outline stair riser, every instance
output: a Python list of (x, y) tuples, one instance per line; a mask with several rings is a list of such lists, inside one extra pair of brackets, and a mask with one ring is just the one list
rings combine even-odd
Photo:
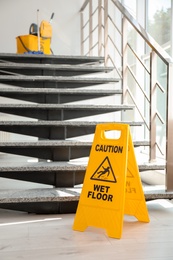
[(0, 147), (0, 152), (11, 154), (19, 155), (23, 156), (27, 156), (29, 157), (42, 159), (54, 161), (69, 161), (69, 160), (78, 158), (87, 157), (89, 156), (91, 147), (90, 146), (86, 146), (66, 147), (38, 147), (34, 146), (36, 147)]
[(26, 181), (30, 182), (43, 184), (52, 185), (55, 187), (74, 187), (74, 185), (78, 185), (82, 183), (83, 183), (84, 178), (85, 174), (85, 171), (60, 171), (54, 172), (54, 171), (34, 172), (18, 172), (12, 171), (14, 172), (0, 172), (0, 177), (5, 178), (19, 180)]
[(73, 127), (68, 127), (54, 126), (52, 127), (47, 125), (38, 127), (36, 126), (17, 126), (13, 125), (9, 126), (2, 126), (1, 124), (0, 129), (0, 131), (4, 131), (14, 133), (26, 135), (41, 138), (53, 140), (65, 140), (66, 138), (70, 138), (74, 137), (81, 136), (89, 134), (93, 134), (95, 131), (95, 126), (77, 127), (79, 126)]
[(47, 81), (18, 81), (8, 80), (2, 81), (0, 78), (0, 83), (6, 84), (8, 85), (20, 87), (27, 88), (79, 88), (83, 87), (94, 86), (104, 84), (106, 83), (102, 82), (104, 83), (98, 82), (100, 83), (84, 82), (65, 82)]
[(50, 202), (52, 201), (46, 202), (40, 202), (28, 203), (24, 202), (18, 203), (2, 203), (0, 204), (0, 208), (18, 211), (29, 212), (27, 213), (44, 214), (61, 214), (76, 213), (77, 208), (78, 204), (78, 200), (74, 201), (56, 202)]
[(81, 94), (58, 94), (52, 93), (46, 94), (40, 93), (34, 94), (10, 93), (4, 93), (0, 92), (0, 96), (20, 100), (38, 103), (42, 103), (42, 104), (46, 103), (53, 104), (60, 104), (77, 101), (81, 101), (93, 99), (100, 97), (107, 96), (112, 96), (112, 94), (98, 94), (100, 93), (93, 95), (95, 94), (82, 94), (82, 91)]
[(86, 109), (82, 110), (82, 108), (79, 110), (68, 109), (64, 110), (63, 109), (61, 110), (56, 109), (56, 110), (49, 109), (29, 108), (21, 107), (23, 108), (13, 108), (8, 107), (4, 108), (0, 108), (0, 112), (9, 114), (21, 116), (43, 120), (66, 120), (80, 118), (97, 115), (103, 114), (120, 111), (125, 109), (112, 109), (108, 108), (103, 109), (99, 108), (95, 109), (91, 109), (87, 111)]
[(50, 69), (52, 70), (40, 69), (30, 69), (32, 68), (26, 69), (17, 69), (1, 68), (1, 65), (0, 68), (0, 75), (10, 75), (10, 73), (19, 74), (30, 76), (32, 75), (35, 76), (70, 76), (79, 76), (102, 72), (100, 69), (100, 71), (95, 70), (95, 71), (91, 69), (91, 70), (84, 71), (84, 70), (79, 71), (75, 70), (67, 71), (69, 70), (56, 70)]

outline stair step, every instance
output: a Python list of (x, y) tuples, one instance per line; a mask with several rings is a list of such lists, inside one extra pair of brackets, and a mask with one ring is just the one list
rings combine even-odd
[[(24, 190), (4, 191), (0, 191), (0, 203), (9, 203), (30, 202), (36, 202), (43, 201), (41, 202), (47, 201), (51, 202), (55, 201), (59, 202), (60, 201), (74, 201), (79, 200), (79, 198), (81, 191), (81, 187), (77, 188), (62, 188), (58, 189), (56, 188), (32, 189)], [(144, 192), (146, 200), (163, 199), (173, 199), (173, 192), (168, 192), (164, 190), (165, 189), (159, 187), (157, 190), (155, 186), (154, 185), (152, 190), (150, 185), (150, 189), (149, 191), (144, 188)]]
[(143, 122), (133, 122), (129, 121), (119, 122), (105, 122), (98, 121), (100, 122), (92, 121), (0, 121), (0, 127), (5, 126), (18, 126), (16, 125), (23, 126), (60, 126), (77, 127), (83, 127), (83, 126), (87, 127), (92, 126), (96, 126), (96, 124), (105, 124), (109, 123), (111, 124), (116, 123), (123, 124), (127, 124), (131, 126), (140, 126), (144, 124)]
[(122, 94), (122, 90), (108, 90), (110, 89), (104, 90), (90, 90), (86, 89), (82, 90), (78, 89), (53, 89), (45, 88), (43, 89), (39, 88), (33, 89), (35, 88), (16, 88), (12, 87), (10, 88), (0, 88), (0, 96), (21, 100), (34, 102), (39, 103), (52, 103), (50, 104), (57, 103), (55, 104), (60, 103), (59, 104), (71, 102), (84, 100), (107, 96), (116, 95)]
[(17, 162), (13, 162), (11, 163), (7, 162), (1, 163), (0, 168), (0, 177), (19, 180), (32, 182), (45, 184), (52, 185), (55, 187), (73, 187), (76, 185), (83, 183), (84, 178), (87, 164), (87, 160), (79, 163), (57, 161), (59, 162), (28, 162), (23, 163)]
[(98, 89), (100, 90), (94, 89), (89, 89), (91, 90), (85, 89), (63, 89), (54, 89), (46, 88), (42, 89), (38, 88), (30, 89), (32, 88), (26, 88), (14, 87), (16, 88), (10, 87), (12, 88), (6, 87), (8, 88), (0, 88), (0, 95), (4, 93), (19, 94), (39, 94), (39, 95), (43, 93), (44, 94), (59, 94), (76, 95), (74, 94), (87, 95), (94, 94), (99, 96), (104, 95), (122, 94), (122, 90), (108, 89), (102, 90), (104, 89)]
[(100, 78), (84, 77), (76, 76), (72, 77), (54, 76), (26, 76), (16, 75), (18, 76), (10, 75), (0, 75), (0, 83), (9, 84), (9, 85), (27, 87), (33, 88), (37, 87), (42, 88), (48, 87), (53, 88), (65, 87), (68, 88), (73, 87), (90, 86), (113, 83), (119, 82), (119, 78)]
[(133, 142), (135, 147), (144, 146), (149, 146), (150, 144), (150, 142), (148, 141), (135, 141)]
[[(50, 213), (48, 214), (55, 213), (57, 214), (62, 213), (75, 213), (76, 211), (81, 191), (81, 187), (75, 188), (43, 188), (37, 189), (15, 190), (11, 190), (5, 191), (7, 190), (0, 191), (0, 207), (8, 209), (8, 208), (18, 210), (37, 213)], [(153, 186), (153, 190), (151, 186), (149, 191), (144, 185), (144, 193), (146, 201), (158, 199), (173, 199), (173, 192), (167, 192), (163, 187), (159, 187)]]
[(45, 214), (72, 213), (76, 212), (76, 210), (79, 198), (79, 193), (73, 190), (67, 189), (69, 190), (63, 189), (65, 188), (59, 189), (53, 189), (46, 188), (42, 189), (38, 189), (18, 190), (0, 191), (0, 207), (3, 208), (16, 210), (25, 211), (31, 213)]
[[(21, 134), (26, 135), (33, 136), (46, 139), (64, 139), (91, 134), (95, 133), (95, 128), (97, 124), (102, 124), (106, 122), (99, 122), (93, 121), (95, 122), (75, 121), (22, 121), (0, 121), (0, 131), (4, 131)], [(127, 122), (116, 122), (122, 124), (123, 123), (127, 124), (131, 126), (139, 126), (143, 125), (143, 122), (129, 122), (125, 121)], [(110, 122), (110, 124), (115, 123), (115, 122)]]
[(5, 113), (16, 115), (44, 120), (65, 120), (79, 118), (81, 117), (97, 115), (107, 113), (119, 111), (133, 110), (134, 106), (128, 105), (75, 105), (53, 104), (0, 104), (0, 112)]
[(1, 142), (0, 145), (0, 151), (4, 153), (15, 154), (23, 156), (33, 157), (47, 160), (58, 161), (70, 161), (68, 160), (89, 156), (90, 151), (91, 147), (91, 142), (68, 141), (50, 141), (45, 140), (47, 141), (27, 142)]
[(140, 172), (152, 170), (165, 170), (166, 165), (164, 164), (157, 163), (159, 164), (155, 163), (144, 163), (146, 164), (142, 164), (138, 165), (139, 169)]
[(112, 71), (113, 69), (112, 67), (94, 66), (83, 65), (83, 66), (76, 65), (72, 65), (42, 64), (21, 63), (0, 63), (0, 74), (4, 74), (9, 75), (15, 73), (22, 75), (39, 75), (66, 76), (72, 76), (85, 74), (98, 73), (107, 73)]
[(92, 56), (75, 56), (51, 55), (47, 55), (41, 54), (43, 55), (37, 54), (18, 54), (4, 53), (0, 53), (0, 62), (9, 62), (26, 63), (53, 64), (91, 64), (104, 63), (104, 57)]
[[(0, 142), (0, 147), (12, 147), (10, 148), (16, 147), (14, 148), (21, 147), (27, 147), (25, 148), (31, 147), (35, 148), (40, 147), (77, 147), (87, 147), (92, 145), (92, 142), (88, 141), (83, 141), (69, 140), (48, 140), (41, 140), (34, 142), (35, 141), (25, 142)], [(136, 147), (140, 145), (143, 146), (147, 146), (149, 145), (149, 141), (133, 141), (134, 146)]]
[(57, 172), (59, 171), (64, 172), (69, 171), (67, 172), (80, 171), (86, 171), (87, 160), (86, 160), (81, 161), (80, 159), (80, 162), (72, 162), (74, 161), (69, 162), (65, 161), (51, 162), (43, 162), (39, 161), (33, 162), (2, 162), (0, 166), (0, 172), (21, 172), (22, 175), (25, 172), (48, 172), (49, 174), (49, 171)]
[[(47, 160), (58, 161), (68, 161), (70, 160), (89, 156), (91, 147), (92, 146), (92, 142), (72, 141), (64, 141), (60, 140), (56, 141), (44, 140), (40, 140), (36, 142), (0, 142), (0, 152), (12, 154), (16, 154), (18, 155), (38, 158)], [(148, 146), (150, 142), (146, 141), (142, 141), (140, 146)], [(134, 140), (133, 144), (139, 146), (140, 141), (136, 142)], [(113, 147), (112, 145), (110, 152), (113, 152), (114, 145)]]
[[(0, 172), (6, 172), (4, 173), (11, 172), (21, 172), (22, 175), (25, 172), (45, 172), (49, 173), (49, 171), (58, 172), (58, 171), (62, 172), (66, 172), (66, 171), (70, 172), (85, 171), (88, 163), (88, 158), (84, 160), (74, 161), (66, 162), (68, 161), (48, 162), (46, 161), (42, 162), (38, 161), (34, 162), (1, 162), (0, 168)], [(156, 164), (145, 163), (143, 164), (138, 164), (139, 171), (141, 172), (151, 170), (164, 170), (165, 168), (165, 164), (155, 163)]]
[[(82, 183), (83, 183), (88, 162), (88, 157), (84, 160), (77, 160), (68, 162), (66, 161), (50, 162), (44, 161), (46, 162), (35, 161), (37, 162), (1, 162), (0, 169), (0, 177), (19, 180), (32, 182), (45, 184), (52, 185), (55, 187), (73, 187)], [(142, 164), (138, 166), (140, 172), (151, 170), (165, 170), (165, 164)]]

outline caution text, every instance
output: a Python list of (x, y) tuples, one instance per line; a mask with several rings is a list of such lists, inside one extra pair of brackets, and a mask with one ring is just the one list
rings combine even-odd
[(102, 145), (98, 144), (95, 146), (95, 150), (98, 152), (102, 152), (115, 153), (122, 153), (123, 151), (123, 146), (118, 146), (106, 145)]

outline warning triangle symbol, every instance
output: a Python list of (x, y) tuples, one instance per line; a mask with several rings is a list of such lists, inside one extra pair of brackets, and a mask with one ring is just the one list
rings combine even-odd
[(93, 180), (108, 182), (112, 182), (116, 183), (117, 181), (115, 176), (111, 165), (108, 157), (106, 157), (99, 166), (91, 177), (90, 179)]
[(134, 176), (130, 170), (128, 169), (127, 173), (127, 177), (132, 178), (134, 178)]

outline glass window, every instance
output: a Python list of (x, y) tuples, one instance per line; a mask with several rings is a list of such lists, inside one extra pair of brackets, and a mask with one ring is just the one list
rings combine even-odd
[(132, 1), (126, 0), (122, 0), (122, 3), (132, 16), (136, 18), (136, 0), (130, 0)]
[(158, 0), (156, 1), (152, 0), (148, 0), (148, 11), (147, 13), (148, 15), (147, 19), (148, 23), (147, 29), (148, 31), (151, 35), (159, 44), (163, 46), (164, 45), (169, 43), (171, 39), (171, 0)]
[[(171, 52), (171, 43), (170, 45), (171, 39), (171, 0), (158, 0), (156, 1), (152, 0), (148, 0), (147, 24), (147, 30), (152, 37), (170, 54)], [(157, 58), (157, 80), (162, 87), (165, 91), (165, 93), (161, 93), (163, 92), (158, 88), (156, 93), (157, 97), (157, 111), (164, 121), (166, 121), (166, 105), (167, 107), (166, 101), (167, 83), (166, 70), (166, 66), (160, 58)], [(160, 120), (157, 120), (157, 141), (160, 146), (163, 149), (165, 141), (166, 125), (163, 125)]]

